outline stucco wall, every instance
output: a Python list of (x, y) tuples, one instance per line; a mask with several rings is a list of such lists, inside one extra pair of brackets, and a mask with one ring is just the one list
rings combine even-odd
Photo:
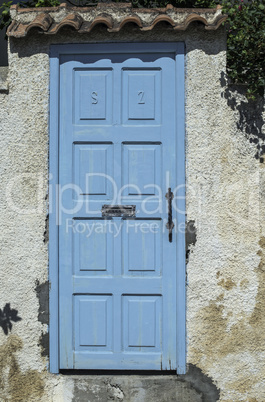
[[(263, 102), (250, 106), (243, 94), (227, 85), (225, 79), (225, 36), (223, 28), (209, 33), (194, 23), (185, 33), (176, 33), (166, 25), (157, 26), (150, 32), (141, 32), (136, 28), (128, 25), (119, 33), (107, 33), (106, 28), (98, 27), (89, 34), (82, 35), (66, 30), (53, 37), (33, 33), (22, 39), (9, 39), (9, 93), (0, 92), (1, 190), (0, 214), (1, 236), (1, 268), (0, 401), (102, 401), (106, 400), (141, 401), (155, 400), (164, 401), (265, 401), (265, 231), (262, 227), (265, 209), (262, 152)], [(48, 272), (48, 225), (47, 212), (48, 168), (49, 47), (51, 43), (74, 43), (108, 41), (186, 41), (186, 133), (187, 219), (191, 232), (188, 237), (187, 264), (187, 354), (188, 374), (184, 376), (129, 376), (53, 375), (48, 372), (47, 324)]]

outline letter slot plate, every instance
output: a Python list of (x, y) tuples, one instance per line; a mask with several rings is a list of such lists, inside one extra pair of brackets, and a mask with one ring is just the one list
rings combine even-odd
[(103, 205), (101, 210), (102, 214), (102, 217), (135, 217), (136, 211), (136, 206), (134, 205)]

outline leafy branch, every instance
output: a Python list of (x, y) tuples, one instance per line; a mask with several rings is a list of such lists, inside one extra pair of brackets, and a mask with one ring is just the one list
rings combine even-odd
[(11, 23), (10, 8), (13, 3), (13, 1), (12, 0), (8, 2), (4, 2), (0, 8), (1, 13), (0, 18), (0, 30), (2, 30), (8, 27), (9, 24)]
[[(19, 7), (23, 8), (40, 7), (55, 7), (60, 5), (60, 1), (58, 0), (28, 0), (26, 1), (22, 1), (21, 3), (17, 3)], [(10, 8), (13, 3), (14, 5), (13, 0), (6, 2), (4, 2), (0, 8), (0, 30), (6, 29), (9, 25), (11, 23)]]
[(265, 1), (263, 0), (235, 0), (237, 1), (222, 0), (223, 13), (228, 15), (227, 24), (227, 64), (228, 74), (234, 83), (248, 84), (247, 97), (254, 100), (258, 94), (262, 96), (264, 93), (265, 79)]

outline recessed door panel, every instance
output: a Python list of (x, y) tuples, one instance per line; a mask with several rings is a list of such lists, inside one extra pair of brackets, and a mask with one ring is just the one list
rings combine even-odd
[(112, 324), (113, 320), (112, 313), (112, 295), (94, 295), (78, 295), (74, 296), (74, 308), (75, 324), (73, 328), (74, 333), (75, 345), (76, 350), (82, 350), (87, 352), (85, 353), (94, 352), (102, 352), (102, 350), (108, 351), (112, 349)]
[(93, 125), (104, 124), (108, 124), (111, 122), (112, 104), (112, 69), (89, 69), (74, 69), (73, 72), (74, 77), (73, 84), (74, 97), (73, 101), (74, 123), (79, 124), (88, 124), (88, 122)]
[(122, 246), (123, 254), (123, 259), (124, 275), (139, 275), (143, 276), (150, 275), (160, 275), (162, 268), (162, 259), (161, 240), (162, 222), (159, 220), (152, 220), (138, 219), (136, 220), (128, 220), (124, 222), (123, 231), (123, 242)]
[(109, 227), (113, 223), (107, 220), (105, 221), (93, 219), (93, 220), (78, 219), (71, 222), (71, 227), (69, 223), (68, 230), (72, 230), (74, 233), (73, 240), (74, 244), (73, 257), (74, 272), (78, 275), (110, 275), (113, 273), (114, 233), (114, 228)]
[(133, 143), (135, 144), (123, 144), (123, 188), (123, 196), (145, 196), (158, 195), (161, 184), (161, 144)]
[(161, 73), (160, 69), (139, 69), (125, 69), (122, 71), (123, 87), (123, 91), (122, 98), (123, 102), (122, 106), (123, 110), (123, 122), (126, 124), (141, 125), (139, 124), (149, 125), (160, 124), (161, 118)]
[(160, 296), (156, 296), (150, 295), (146, 296), (138, 295), (123, 295), (123, 334), (124, 350), (132, 352), (150, 353), (150, 351), (159, 353), (161, 349), (162, 315), (161, 306), (162, 301)]
[(80, 200), (89, 199), (95, 200), (96, 199), (112, 198), (113, 187), (109, 178), (113, 178), (113, 144), (95, 143), (78, 143), (73, 145), (73, 184), (74, 182), (73, 195), (74, 199)]

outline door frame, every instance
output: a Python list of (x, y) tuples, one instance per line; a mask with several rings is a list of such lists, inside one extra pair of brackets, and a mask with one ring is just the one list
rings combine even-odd
[[(51, 373), (59, 373), (59, 246), (59, 232), (57, 222), (58, 211), (59, 169), (59, 98), (60, 56), (68, 54), (93, 53), (137, 53), (141, 49), (148, 53), (175, 53), (176, 69), (176, 95), (177, 99), (176, 122), (176, 131), (177, 135), (176, 144), (176, 158), (178, 162), (177, 177), (177, 183), (183, 183), (178, 191), (177, 208), (181, 211), (186, 211), (185, 194), (185, 64), (185, 42), (148, 42), (130, 43), (130, 48), (128, 52), (128, 43), (116, 43), (86, 44), (73, 44), (51, 45), (50, 50), (50, 97), (49, 120), (49, 242), (49, 358)], [(185, 227), (185, 213), (177, 213), (177, 220), (178, 229), (176, 238), (177, 244), (177, 257), (178, 263), (176, 291), (177, 314), (176, 318), (177, 332), (176, 347), (177, 353), (177, 374), (185, 374), (186, 370), (186, 291), (185, 287), (186, 277)]]

